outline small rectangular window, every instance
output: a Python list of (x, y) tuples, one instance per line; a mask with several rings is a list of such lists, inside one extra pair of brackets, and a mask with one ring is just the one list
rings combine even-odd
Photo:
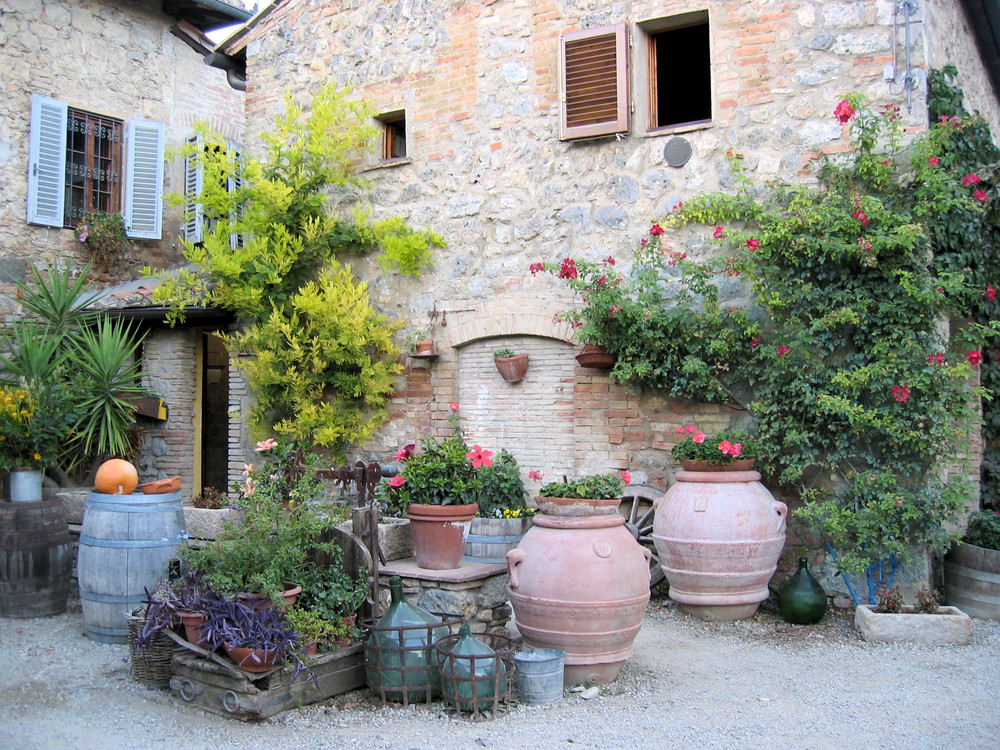
[(708, 16), (707, 11), (699, 11), (638, 24), (648, 37), (648, 126), (650, 130), (669, 128), (712, 121), (711, 55)]
[(405, 110), (400, 110), (381, 115), (377, 118), (382, 128), (381, 161), (387, 161), (404, 160), (408, 155), (407, 147)]

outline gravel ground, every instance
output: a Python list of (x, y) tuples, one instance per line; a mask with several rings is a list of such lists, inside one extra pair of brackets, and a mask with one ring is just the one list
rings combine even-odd
[(817, 626), (790, 626), (777, 619), (766, 604), (753, 620), (729, 624), (700, 622), (679, 611), (669, 600), (653, 598), (623, 676), (590, 701), (568, 691), (560, 704), (550, 707), (517, 706), (496, 721), (475, 723), (452, 717), (439, 702), (429, 707), (380, 707), (367, 691), (357, 691), (255, 723), (240, 722), (187, 705), (166, 692), (147, 688), (129, 678), (127, 647), (97, 644), (82, 636), (82, 619), (77, 602), (62, 616), (31, 620), (0, 619), (0, 646), (6, 658), (0, 673), (0, 748), (79, 750), (166, 748), (269, 748), (351, 748), (414, 750), (465, 750), (473, 748), (735, 748), (926, 748), (938, 744), (953, 748), (997, 748), (1000, 744), (1000, 622), (975, 620), (972, 645), (959, 647), (868, 644), (855, 635), (850, 612), (831, 613)]

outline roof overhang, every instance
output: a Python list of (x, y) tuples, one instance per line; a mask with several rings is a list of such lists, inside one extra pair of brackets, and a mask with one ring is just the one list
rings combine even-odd
[(163, 0), (161, 8), (164, 13), (179, 20), (186, 21), (203, 32), (245, 22), (251, 17), (252, 13), (233, 0)]
[(983, 64), (990, 77), (995, 95), (1000, 101), (1000, 0), (960, 0), (968, 17), (969, 24), (974, 31)]

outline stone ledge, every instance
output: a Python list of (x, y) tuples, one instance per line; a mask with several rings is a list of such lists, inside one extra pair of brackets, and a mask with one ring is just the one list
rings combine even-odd
[(877, 613), (868, 605), (859, 605), (855, 613), (855, 626), (865, 641), (876, 642), (894, 642), (927, 645), (967, 645), (971, 640), (971, 619), (967, 614), (953, 606), (941, 606), (936, 614), (916, 614), (913, 607), (904, 607), (904, 613)]

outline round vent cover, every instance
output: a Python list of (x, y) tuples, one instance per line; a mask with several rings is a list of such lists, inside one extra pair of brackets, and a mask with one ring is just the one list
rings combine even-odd
[(692, 151), (690, 144), (686, 139), (679, 137), (674, 137), (667, 142), (664, 148), (664, 160), (671, 166), (676, 167), (680, 167), (686, 164), (691, 157)]

